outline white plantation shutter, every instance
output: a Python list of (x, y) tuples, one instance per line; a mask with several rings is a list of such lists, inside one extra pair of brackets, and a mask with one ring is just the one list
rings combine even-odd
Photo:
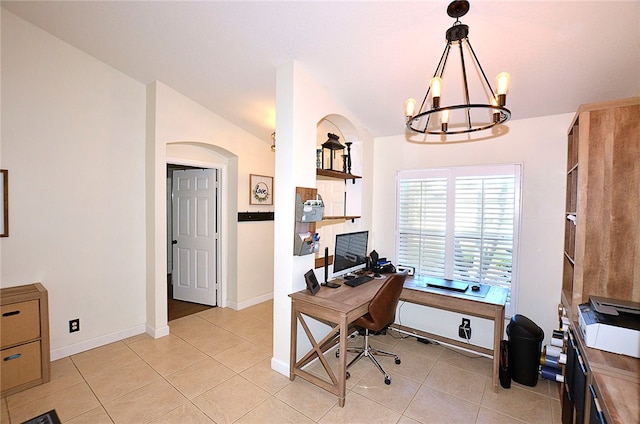
[(447, 178), (429, 178), (422, 180), (406, 180), (399, 186), (399, 199), (400, 203), (398, 221), (401, 236), (398, 245), (399, 264), (412, 264), (416, 269), (416, 273), (432, 275), (443, 275), (445, 267), (445, 242), (447, 186)]
[(397, 264), (414, 266), (417, 274), (506, 287), (511, 291), (506, 311), (509, 316), (515, 313), (510, 302), (517, 288), (514, 269), (517, 262), (516, 252), (520, 207), (520, 165), (497, 165), (495, 166), (469, 167), (416, 171), (403, 171), (398, 174), (397, 247)]

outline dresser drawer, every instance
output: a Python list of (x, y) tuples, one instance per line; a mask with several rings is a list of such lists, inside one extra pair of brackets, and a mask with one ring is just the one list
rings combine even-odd
[(0, 306), (0, 326), (2, 330), (0, 338), (2, 347), (14, 345), (26, 341), (36, 339), (40, 337), (40, 309), (39, 300), (31, 300)]
[(1, 382), (1, 390), (4, 391), (11, 388), (40, 379), (42, 377), (41, 362), (41, 352), (40, 341), (36, 341), (22, 345), (2, 350), (2, 354), (1, 359), (2, 363)]

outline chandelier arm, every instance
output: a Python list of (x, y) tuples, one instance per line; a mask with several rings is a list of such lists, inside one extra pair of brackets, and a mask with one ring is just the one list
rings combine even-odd
[(425, 132), (429, 127), (430, 120), (432, 115), (430, 114), (429, 113), (426, 117), (426, 122), (424, 128)]
[(467, 43), (474, 59), (478, 67), (479, 68), (484, 80), (488, 87), (491, 93), (492, 97), (496, 98), (496, 93), (490, 83), (481, 65), (469, 40), (467, 38)]
[[(462, 43), (462, 39), (459, 43), (459, 47), (461, 64), (462, 72), (464, 87), (464, 94), (466, 106), (470, 104), (469, 92), (468, 85), (467, 74), (465, 65), (463, 48)], [(466, 110), (468, 130), (472, 130), (472, 126), (470, 113), (470, 109), (468, 108)]]
[[(441, 77), (445, 67), (449, 52), (450, 48), (450, 43), (447, 43), (444, 49), (436, 69), (434, 73), (433, 77), (440, 76)], [(428, 96), (430, 92), (430, 85), (429, 83), (427, 90), (420, 107), (418, 110), (419, 114), (425, 110), (424, 107), (427, 102)], [(442, 70), (439, 76), (438, 71), (439, 71), (442, 66)]]
[(445, 69), (449, 54), (451, 46), (451, 42), (447, 42), (447, 43), (444, 50), (435, 72), (434, 73), (433, 77), (442, 77)]
[[(434, 77), (438, 76), (442, 78), (447, 61), (450, 50), (451, 44), (452, 43), (448, 42), (445, 47), (433, 76)], [(421, 106), (419, 110), (419, 114), (429, 110), (428, 106), (425, 109), (425, 104), (429, 105), (427, 102), (428, 96), (430, 92), (431, 84), (429, 84), (425, 95), (422, 102)], [(425, 130), (429, 127), (431, 116), (431, 114), (427, 114), (424, 128)]]

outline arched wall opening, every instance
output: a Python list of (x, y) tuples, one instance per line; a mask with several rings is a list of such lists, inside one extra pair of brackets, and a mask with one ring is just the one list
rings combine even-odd
[[(355, 127), (350, 120), (340, 114), (331, 114), (324, 117), (317, 123), (316, 140), (316, 152), (322, 154), (322, 144), (328, 140), (328, 133), (334, 134), (339, 137), (338, 141), (345, 146), (345, 150), (339, 151), (334, 159), (334, 170), (340, 171), (362, 176), (362, 142)], [(341, 181), (341, 180), (318, 178), (316, 182), (318, 193), (322, 196), (325, 206), (325, 216), (362, 216), (362, 179)], [(349, 220), (334, 220), (318, 223), (316, 229), (329, 256), (333, 255), (336, 234), (354, 231), (362, 229), (362, 220), (358, 219), (353, 222)], [(349, 168), (343, 163), (344, 157), (348, 152), (351, 159)], [(316, 259), (325, 258), (325, 248), (316, 254)], [(330, 162), (324, 158), (325, 170)]]
[[(229, 188), (237, 186), (237, 156), (221, 147), (202, 142), (190, 141), (178, 141), (166, 143), (166, 163), (204, 168), (218, 168), (220, 173), (219, 188), (219, 197), (221, 208), (219, 239), (220, 251), (220, 278), (217, 297), (217, 306), (226, 306), (229, 293), (237, 293), (236, 280), (230, 281), (229, 275), (235, 275), (236, 254), (235, 249), (231, 250), (229, 240), (237, 240), (237, 227), (233, 225), (231, 217), (235, 215), (237, 207), (237, 191)], [(170, 235), (168, 234), (170, 226), (168, 222), (166, 239), (168, 244)], [(170, 245), (166, 248), (168, 259)]]

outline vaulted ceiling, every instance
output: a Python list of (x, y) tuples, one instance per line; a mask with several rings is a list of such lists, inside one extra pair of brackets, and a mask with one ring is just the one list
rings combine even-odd
[[(4, 8), (144, 84), (157, 79), (269, 143), (274, 122), (277, 67), (295, 59), (376, 137), (404, 134), (403, 104), (407, 97), (422, 98), (444, 48), (446, 31), (455, 21), (446, 14), (448, 1), (1, 1)], [(461, 21), (470, 27), (469, 38), (489, 79), (505, 69), (512, 75), (508, 103), (514, 120), (575, 111), (579, 104), (640, 95), (640, 1), (496, 1), (476, 0)]]

